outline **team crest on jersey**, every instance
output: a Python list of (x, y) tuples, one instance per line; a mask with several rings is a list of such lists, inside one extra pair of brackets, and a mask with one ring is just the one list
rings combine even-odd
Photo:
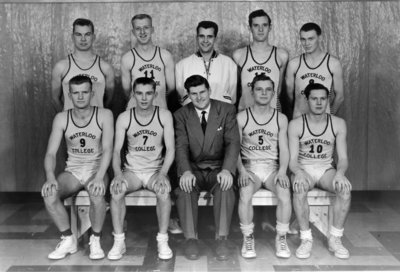
[[(253, 66), (248, 68), (247, 70), (248, 72), (259, 71), (263, 71), (265, 74), (265, 72), (267, 73), (271, 73), (271, 69), (267, 67), (259, 65), (260, 66)], [(256, 74), (257, 76), (257, 73)]]
[(251, 137), (257, 134), (261, 134), (265, 135), (269, 137), (273, 137), (274, 135), (273, 133), (264, 129), (258, 129), (254, 130), (252, 132), (248, 133), (249, 137)]
[(312, 78), (319, 79), (317, 80), (325, 81), (325, 77), (324, 76), (317, 73), (307, 73), (299, 77), (303, 80), (304, 80), (311, 77)]
[(140, 67), (139, 66), (139, 70), (138, 68), (139, 72), (143, 72), (146, 69), (153, 69), (157, 71), (161, 72), (162, 68), (156, 65), (149, 63), (150, 64), (146, 64)]

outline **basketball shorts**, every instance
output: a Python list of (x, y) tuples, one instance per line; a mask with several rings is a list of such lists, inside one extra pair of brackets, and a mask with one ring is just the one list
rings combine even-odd
[(256, 162), (252, 163), (249, 163), (244, 165), (247, 171), (248, 171), (254, 174), (263, 184), (267, 181), (271, 174), (278, 171), (278, 165), (276, 162), (264, 163), (266, 162), (259, 163), (261, 162)]
[(327, 171), (335, 168), (331, 165), (329, 164), (327, 165), (301, 165), (301, 168), (309, 175), (310, 175), (313, 180), (313, 184), (316, 184), (322, 177), (325, 173)]

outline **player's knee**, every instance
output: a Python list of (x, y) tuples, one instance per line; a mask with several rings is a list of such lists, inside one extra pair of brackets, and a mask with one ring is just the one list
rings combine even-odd
[(279, 188), (281, 189), (277, 189), (276, 198), (277, 196), (278, 202), (286, 204), (290, 204), (291, 202), (291, 194), (289, 189), (287, 188)]
[(293, 198), (298, 199), (306, 199), (307, 197), (308, 191), (301, 191), (295, 192), (294, 190), (293, 194)]
[(157, 202), (158, 201), (165, 202), (170, 201), (171, 197), (170, 199), (170, 193), (165, 191), (164, 192), (160, 192), (156, 193)]
[(347, 202), (351, 200), (351, 191), (343, 191), (335, 193), (337, 194), (337, 198), (343, 202)]
[(249, 190), (248, 186), (241, 188), (239, 194), (239, 201), (243, 203), (247, 204), (252, 200), (252, 196), (253, 196), (252, 190)]
[(102, 196), (98, 196), (92, 195), (89, 193), (89, 197), (91, 205), (93, 204), (94, 205), (99, 205), (105, 202), (105, 199), (103, 195)]
[(54, 193), (54, 194), (46, 196), (43, 196), (43, 200), (44, 200), (46, 206), (51, 206), (56, 205), (54, 204), (58, 201), (59, 197), (58, 194)]

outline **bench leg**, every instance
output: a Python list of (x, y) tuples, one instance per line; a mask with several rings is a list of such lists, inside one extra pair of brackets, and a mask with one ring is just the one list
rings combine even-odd
[(312, 224), (327, 237), (328, 237), (329, 233), (329, 214), (331, 207), (327, 205), (328, 206), (310, 206), (310, 214), (309, 219)]

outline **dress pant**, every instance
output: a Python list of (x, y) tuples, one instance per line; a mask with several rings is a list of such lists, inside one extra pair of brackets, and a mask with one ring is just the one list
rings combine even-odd
[[(213, 204), (214, 217), (217, 237), (222, 236), (228, 236), (235, 202), (234, 185), (229, 190), (223, 191), (222, 190), (217, 180), (217, 174), (222, 170), (219, 168), (212, 170), (197, 170), (192, 172), (196, 178), (196, 184), (192, 192), (188, 193), (185, 192), (179, 187), (175, 189), (175, 193), (178, 197), (176, 202), (182, 228), (186, 239), (194, 238), (197, 239), (198, 227), (197, 229), (198, 221), (198, 201), (200, 193), (203, 190), (209, 191), (213, 196), (214, 206)], [(235, 185), (235, 176), (233, 182)]]

